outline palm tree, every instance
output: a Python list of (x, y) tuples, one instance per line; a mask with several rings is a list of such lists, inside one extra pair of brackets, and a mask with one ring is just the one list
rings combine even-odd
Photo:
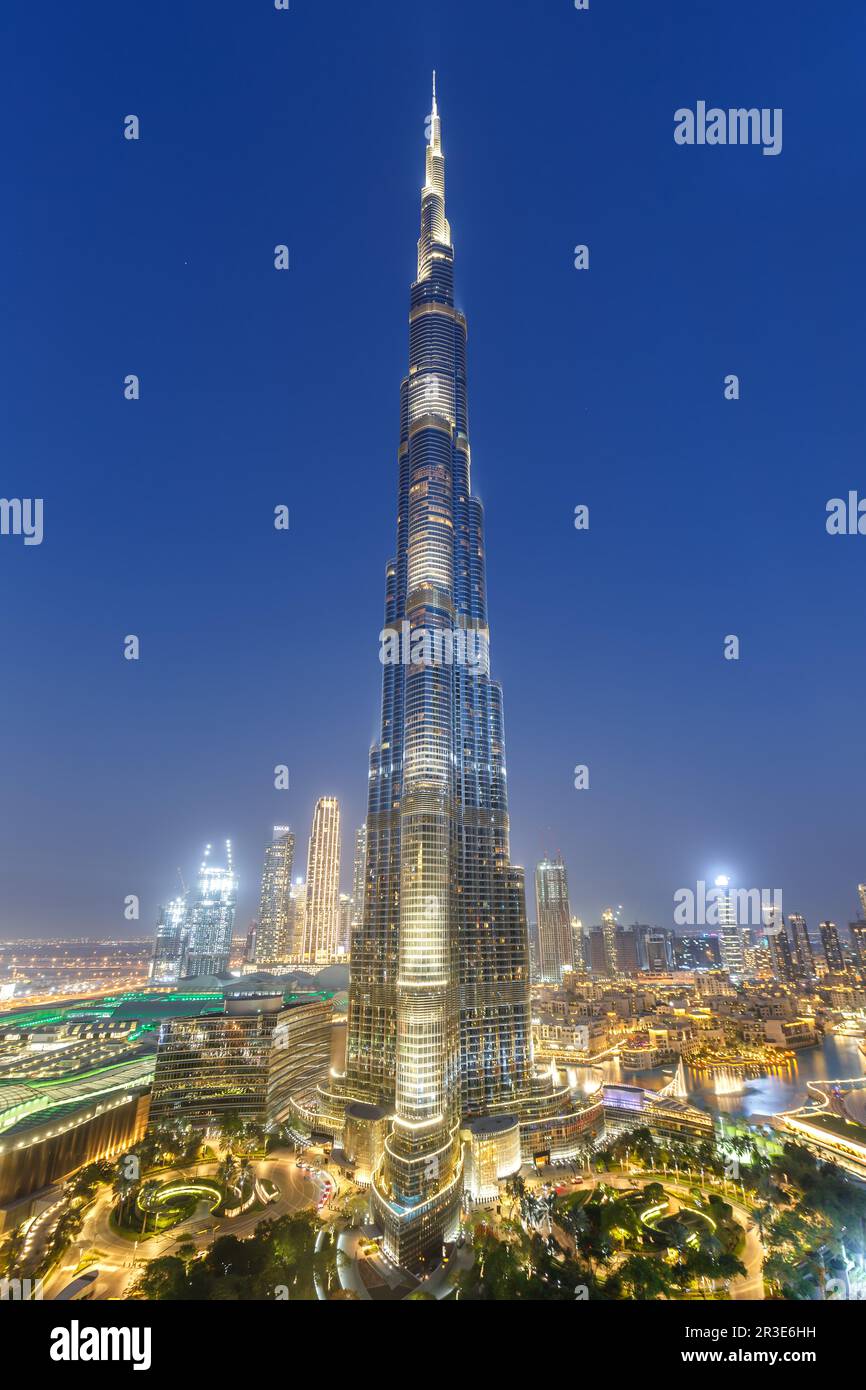
[(5, 1276), (11, 1275), (15, 1268), (25, 1242), (26, 1236), (22, 1225), (17, 1225), (8, 1235), (2, 1247), (2, 1254), (0, 1254), (0, 1266)]
[(254, 1172), (249, 1158), (245, 1155), (239, 1160), (237, 1180), (236, 1186), (242, 1198), (249, 1193), (251, 1185), (254, 1179)]
[(366, 1215), (369, 1209), (369, 1199), (364, 1192), (351, 1192), (343, 1199), (341, 1210), (351, 1227), (357, 1225)]
[(113, 1188), (113, 1194), (118, 1203), (117, 1219), (120, 1224), (128, 1224), (128, 1211), (130, 1200), (138, 1194), (140, 1186), (140, 1180), (127, 1177), (122, 1166), (114, 1177)]
[(774, 1208), (771, 1202), (763, 1202), (753, 1207), (753, 1216), (755, 1225), (757, 1228), (760, 1240), (764, 1244), (767, 1228), (774, 1214)]
[(220, 1137), (225, 1147), (230, 1150), (234, 1147), (243, 1134), (244, 1122), (241, 1116), (234, 1112), (227, 1112), (221, 1118), (219, 1123)]
[(524, 1179), (519, 1172), (509, 1177), (506, 1182), (506, 1193), (512, 1198), (512, 1213), (515, 1205), (521, 1204), (526, 1195), (526, 1184)]
[(217, 1178), (222, 1185), (227, 1188), (232, 1186), (238, 1169), (238, 1164), (231, 1150), (229, 1148), (219, 1162), (217, 1168)]

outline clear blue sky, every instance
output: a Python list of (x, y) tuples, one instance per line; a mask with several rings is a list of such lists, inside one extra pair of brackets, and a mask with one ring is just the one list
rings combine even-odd
[[(504, 684), (514, 859), (531, 867), (546, 850), (566, 854), (574, 910), (591, 922), (610, 901), (629, 919), (670, 923), (674, 890), (726, 869), (744, 886), (783, 888), (785, 910), (848, 921), (866, 864), (863, 829), (866, 537), (829, 538), (824, 525), (826, 499), (866, 487), (863, 416), (864, 10), (849, 3), (593, 0), (587, 14), (565, 1), (295, 1), (281, 14), (267, 0), (16, 5), (4, 10), (5, 309), (2, 495), (45, 498), (44, 544), (0, 536), (3, 678), (0, 933), (124, 933), (123, 896), (141, 895), (141, 932), (209, 840), (233, 837), (242, 878), (241, 926), (255, 913), (262, 850), (274, 822), (297, 828), (302, 871), (315, 796), (336, 793), (344, 802), (344, 887), (350, 879), (351, 833), (364, 814), (368, 746), (378, 722), (383, 567), (394, 546), (399, 381), (404, 371), (431, 68), (438, 69), (459, 302), (469, 316), (473, 484), (486, 503), (493, 666)], [(784, 108), (784, 151), (676, 146), (673, 112), (697, 103)], [(141, 636), (141, 661), (122, 659), (124, 634)], [(590, 244), (590, 272), (572, 269), (575, 243)], [(142, 400), (123, 401), (122, 379), (140, 374)], [(290, 533), (272, 530), (275, 504), (291, 507)], [(274, 764), (290, 765), (291, 790), (272, 790)], [(290, 245), (291, 271), (273, 270), (273, 246)], [(740, 662), (722, 660), (726, 633), (741, 637)], [(574, 764), (590, 765), (590, 790), (572, 790)], [(740, 375), (741, 400), (723, 400), (723, 376)], [(590, 532), (574, 532), (573, 508), (591, 506)], [(140, 141), (121, 138), (126, 114), (141, 117)]]

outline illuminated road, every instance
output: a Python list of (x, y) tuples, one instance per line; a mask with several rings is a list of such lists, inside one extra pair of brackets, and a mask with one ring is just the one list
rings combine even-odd
[[(110, 1188), (103, 1189), (87, 1216), (80, 1236), (73, 1244), (61, 1264), (46, 1284), (45, 1297), (51, 1299), (73, 1278), (80, 1260), (86, 1255), (96, 1252), (94, 1267), (100, 1270), (93, 1297), (100, 1300), (123, 1298), (148, 1260), (172, 1254), (178, 1245), (191, 1243), (202, 1249), (218, 1236), (229, 1234), (244, 1238), (251, 1236), (260, 1222), (316, 1206), (321, 1187), (311, 1176), (296, 1167), (295, 1154), (278, 1150), (274, 1155), (253, 1165), (258, 1176), (269, 1179), (279, 1188), (280, 1196), (275, 1202), (232, 1218), (217, 1218), (200, 1206), (196, 1215), (170, 1230), (138, 1242), (125, 1238), (111, 1229), (109, 1217), (116, 1200)], [(172, 1169), (158, 1174), (160, 1182), (192, 1176), (214, 1176), (219, 1166), (213, 1162), (184, 1169)]]
[[(343, 1289), (366, 1301), (391, 1297), (398, 1299), (405, 1298), (408, 1292), (425, 1292), (438, 1300), (446, 1297), (453, 1291), (454, 1272), (471, 1267), (474, 1257), (471, 1241), (461, 1247), (451, 1247), (449, 1258), (421, 1280), (391, 1265), (380, 1252), (373, 1255), (365, 1255), (362, 1248), (366, 1240), (363, 1228), (351, 1227), (339, 1233), (337, 1245), (346, 1258), (337, 1262), (338, 1276)], [(366, 1266), (373, 1276), (372, 1288), (363, 1278), (361, 1270)]]
[[(748, 1209), (727, 1194), (719, 1193), (732, 1208), (739, 1223), (745, 1230), (745, 1245), (739, 1257), (746, 1269), (746, 1275), (737, 1277), (730, 1282), (730, 1295), (733, 1300), (759, 1301), (765, 1298), (762, 1273), (764, 1250)], [(663, 1174), (650, 1174), (640, 1170), (630, 1175), (622, 1173), (593, 1174), (580, 1185), (577, 1190), (584, 1190), (600, 1184), (618, 1188), (631, 1188), (653, 1181), (660, 1181), (665, 1189), (679, 1197), (690, 1197), (692, 1187), (700, 1184), (676, 1181)]]
[[(275, 1202), (232, 1218), (216, 1218), (200, 1203), (195, 1215), (174, 1229), (135, 1243), (112, 1230), (109, 1218), (116, 1199), (110, 1188), (104, 1188), (88, 1213), (80, 1236), (46, 1284), (45, 1297), (52, 1298), (74, 1278), (82, 1257), (96, 1254), (93, 1266), (100, 1271), (93, 1296), (99, 1299), (123, 1299), (148, 1260), (172, 1254), (180, 1244), (191, 1243), (201, 1250), (223, 1233), (250, 1238), (259, 1222), (317, 1206), (322, 1186), (315, 1176), (298, 1168), (295, 1153), (283, 1150), (253, 1164), (256, 1174), (273, 1182), (281, 1194)], [(747, 1273), (731, 1281), (730, 1292), (732, 1300), (763, 1300), (763, 1248), (746, 1206), (724, 1193), (745, 1233), (745, 1244), (740, 1256)], [(339, 1234), (338, 1245), (347, 1258), (338, 1265), (340, 1284), (364, 1301), (376, 1297), (361, 1276), (363, 1230), (352, 1226)], [(657, 1179), (676, 1198), (689, 1199), (693, 1182), (643, 1171), (591, 1174), (576, 1190), (585, 1190), (600, 1183), (625, 1190)], [(405, 1294), (406, 1284), (418, 1286), (388, 1267), (380, 1256), (370, 1260), (379, 1285), (389, 1285), (395, 1298)], [(188, 1168), (167, 1170), (158, 1174), (160, 1182), (216, 1175), (218, 1164), (213, 1162)], [(442, 1267), (421, 1284), (438, 1299), (450, 1292), (452, 1270)], [(335, 1197), (353, 1189), (328, 1166), (326, 1171), (335, 1187)], [(458, 1266), (472, 1262), (471, 1246), (452, 1253)], [(307, 1158), (326, 1164), (311, 1153)], [(389, 1296), (384, 1287), (378, 1296)]]
[(347, 1257), (337, 1263), (338, 1278), (343, 1289), (354, 1294), (359, 1300), (370, 1300), (371, 1296), (359, 1272), (358, 1263), (361, 1257), (360, 1248), (364, 1233), (358, 1228), (350, 1228), (339, 1233), (337, 1240), (338, 1249)]

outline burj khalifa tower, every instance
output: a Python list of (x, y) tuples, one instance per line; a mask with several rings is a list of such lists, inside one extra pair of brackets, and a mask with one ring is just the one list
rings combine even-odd
[(533, 1107), (529, 965), (523, 870), (511, 865), (501, 687), (490, 676), (482, 505), (471, 489), (466, 364), (467, 322), (454, 303), (454, 249), (445, 198), (445, 162), (434, 74), (432, 111), (429, 117), (416, 277), (410, 291), (408, 372), (402, 383), (396, 549), (386, 568), (385, 625), (380, 637), (383, 677), (381, 728), (370, 754), (364, 908), (352, 938), (344, 1098), (359, 1112), (387, 1113), (388, 1132), (371, 1177), (371, 1202), (391, 1259), (407, 1268), (433, 1257), (457, 1225), (463, 1188), (461, 1126), (474, 1120), (504, 1127)]

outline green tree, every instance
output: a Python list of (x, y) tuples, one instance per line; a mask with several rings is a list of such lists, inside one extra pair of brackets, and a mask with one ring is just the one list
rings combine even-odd
[(652, 1300), (669, 1297), (675, 1286), (669, 1277), (667, 1268), (657, 1256), (645, 1256), (634, 1252), (627, 1257), (618, 1270), (618, 1277), (624, 1293), (618, 1295), (640, 1300)]

